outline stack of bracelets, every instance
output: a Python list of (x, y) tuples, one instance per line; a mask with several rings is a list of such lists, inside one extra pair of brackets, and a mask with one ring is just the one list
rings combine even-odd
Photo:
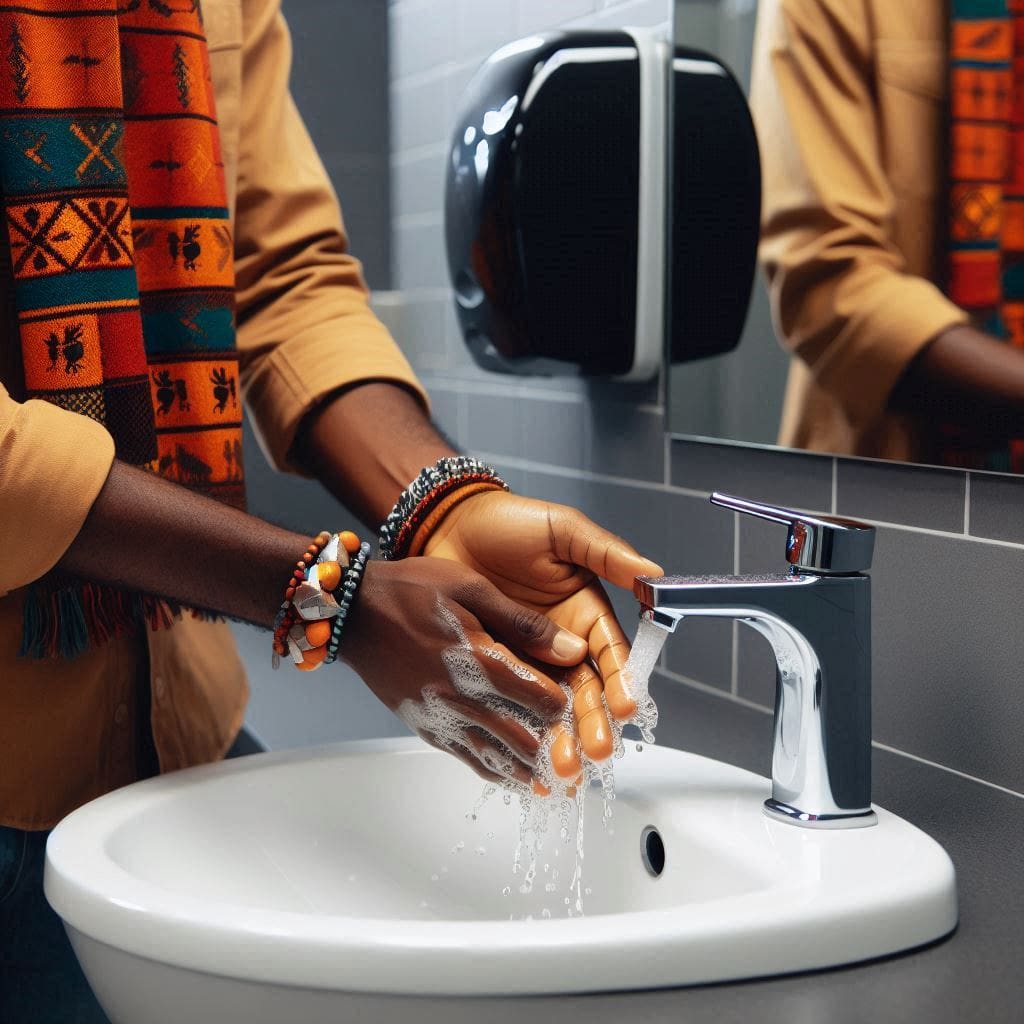
[[(344, 624), (357, 592), (371, 549), (349, 530), (337, 534), (323, 532), (314, 538), (294, 567), (285, 589), (284, 599), (275, 619), (273, 637), (273, 664), (276, 669), (287, 654), (298, 669), (308, 672), (337, 659)], [(441, 458), (434, 466), (423, 469), (401, 496), (381, 528), (378, 549), (383, 560), (395, 560), (422, 554), (430, 535), (454, 507), (471, 496), (490, 490), (508, 490), (508, 486), (492, 469), (477, 460), (463, 456)]]

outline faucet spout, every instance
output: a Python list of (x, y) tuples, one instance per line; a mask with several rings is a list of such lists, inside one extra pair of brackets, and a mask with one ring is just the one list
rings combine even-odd
[(777, 669), (771, 798), (765, 804), (766, 813), (781, 820), (806, 827), (843, 828), (873, 825), (877, 819), (871, 807), (871, 721), (870, 578), (860, 573), (830, 575), (793, 571), (785, 574), (756, 576), (695, 576), (637, 577), (633, 592), (655, 623), (672, 632), (687, 616), (737, 619), (762, 634), (773, 647)]

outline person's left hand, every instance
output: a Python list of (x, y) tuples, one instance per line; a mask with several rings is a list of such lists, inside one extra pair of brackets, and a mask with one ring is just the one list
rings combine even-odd
[[(573, 691), (573, 713), (581, 748), (590, 760), (603, 761), (612, 755), (612, 735), (601, 699), (602, 691), (614, 718), (626, 721), (637, 708), (620, 678), (630, 647), (597, 577), (631, 591), (636, 575), (662, 576), (662, 567), (638, 554), (627, 542), (600, 527), (573, 508), (492, 490), (472, 497), (457, 505), (443, 520), (425, 546), (423, 554), (462, 562), (490, 580), (510, 599), (540, 611), (562, 627), (587, 640), (590, 660), (570, 672), (568, 679)], [(563, 761), (563, 773), (568, 774), (572, 767)]]

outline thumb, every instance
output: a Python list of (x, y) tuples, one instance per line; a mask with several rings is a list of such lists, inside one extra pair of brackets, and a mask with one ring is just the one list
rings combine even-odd
[(569, 667), (579, 664), (588, 654), (588, 646), (586, 640), (559, 626), (542, 613), (524, 606), (506, 597), (498, 588), (482, 577), (478, 577), (459, 597), (460, 603), (477, 618), (492, 636), (513, 650), (551, 664)]
[(555, 546), (555, 555), (561, 560), (586, 568), (610, 583), (631, 591), (636, 576), (663, 576), (665, 571), (657, 563), (639, 554), (628, 542), (599, 526), (577, 510), (557, 505), (551, 510), (550, 523)]

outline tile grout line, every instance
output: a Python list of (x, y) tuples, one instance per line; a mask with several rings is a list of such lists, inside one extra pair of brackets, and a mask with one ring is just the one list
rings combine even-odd
[[(517, 468), (525, 468), (544, 474), (634, 487), (707, 500), (712, 491), (658, 483), (649, 481), (575, 469), (499, 453), (478, 453), (480, 457), (491, 456)], [(1024, 543), (979, 536), (869, 518), (860, 516), (861, 521), (891, 530), (914, 533), (946, 539), (1020, 550), (1024, 550)], [(810, 512), (823, 510), (806, 509)]]
[(971, 494), (971, 475), (969, 472), (965, 474), (965, 489), (964, 516), (963, 520), (964, 524), (963, 533), (966, 537), (970, 535), (970, 516)]
[[(733, 697), (738, 697), (738, 622), (734, 620), (732, 624), (731, 649), (731, 672), (730, 691)], [(733, 558), (733, 575), (740, 575), (740, 542), (741, 526), (740, 519), (741, 513), (734, 511), (733, 536), (734, 551)]]
[(1011, 796), (1024, 800), (1024, 794), (1015, 790), (956, 769), (890, 746), (877, 741), (872, 741), (872, 746), (880, 750), (915, 761), (926, 766), (940, 770), (999, 791)]
[[(1012, 789), (942, 764), (873, 740), (872, 747), (879, 750), (912, 760), (925, 766), (930, 767), (996, 790), (1010, 796), (1024, 800), (1024, 794)], [(772, 710), (745, 698), (733, 695), (717, 687), (712, 686), (673, 671), (659, 668), (659, 672), (671, 681), (767, 715), (773, 714)]]

